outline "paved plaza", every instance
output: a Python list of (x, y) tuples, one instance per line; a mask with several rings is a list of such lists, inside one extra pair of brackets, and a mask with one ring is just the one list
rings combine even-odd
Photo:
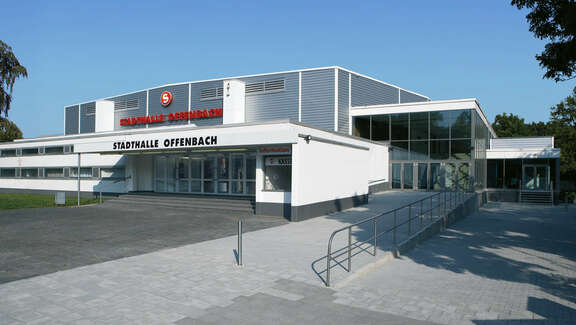
[[(575, 255), (576, 209), (560, 207), (524, 207), (513, 204), (488, 204), (481, 211), (459, 222), (439, 236), (424, 243), (402, 258), (390, 261), (336, 289), (326, 288), (314, 268), (314, 261), (323, 259), (329, 234), (338, 227), (431, 195), (427, 193), (390, 192), (373, 196), (368, 205), (323, 217), (249, 232), (244, 235), (244, 267), (234, 265), (235, 235), (75, 268), (7, 283), (0, 285), (0, 324), (307, 324), (431, 324), (508, 324), (502, 320), (512, 320), (516, 323), (561, 324), (574, 321), (576, 270)], [(366, 254), (354, 261), (354, 270), (378, 259)], [(341, 281), (351, 274), (335, 271), (335, 282)], [(379, 257), (389, 244), (385, 239), (379, 246)], [(362, 231), (354, 236), (362, 237)]]

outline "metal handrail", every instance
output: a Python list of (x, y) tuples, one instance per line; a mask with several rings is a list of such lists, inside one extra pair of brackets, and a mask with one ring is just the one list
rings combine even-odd
[[(352, 249), (358, 247), (362, 244), (369, 243), (373, 244), (373, 252), (371, 255), (376, 256), (377, 250), (377, 241), (380, 236), (388, 233), (393, 232), (393, 242), (396, 246), (396, 234), (399, 227), (408, 224), (408, 234), (411, 235), (412, 231), (412, 221), (417, 218), (420, 219), (420, 227), (424, 226), (422, 217), (428, 214), (432, 220), (434, 211), (436, 208), (439, 216), (446, 215), (448, 211), (454, 209), (457, 205), (457, 203), (463, 201), (464, 197), (464, 192), (459, 189), (457, 184), (455, 191), (444, 191), (436, 193), (427, 197), (377, 215), (343, 227), (333, 231), (329, 239), (328, 243), (326, 259), (327, 266), (325, 286), (330, 286), (330, 277), (331, 261), (333, 261), (350, 273), (352, 266)], [(363, 241), (359, 240), (355, 242), (353, 248), (352, 237), (352, 228), (369, 223), (373, 223), (374, 235)], [(333, 240), (337, 234), (348, 229), (348, 242), (346, 246), (333, 252), (332, 247)], [(378, 222), (380, 218), (392, 214), (395, 225), (378, 233)], [(408, 208), (408, 220), (398, 223), (397, 218), (398, 211), (402, 210)], [(347, 267), (345, 267), (336, 259), (347, 253)], [(412, 216), (412, 206), (420, 205), (419, 213), (415, 214), (415, 217)], [(435, 207), (433, 203), (434, 198), (441, 198), (443, 194), (444, 198), (443, 203), (439, 200)], [(424, 203), (430, 202), (429, 207), (431, 207), (424, 212)], [(366, 251), (366, 249), (361, 250)]]

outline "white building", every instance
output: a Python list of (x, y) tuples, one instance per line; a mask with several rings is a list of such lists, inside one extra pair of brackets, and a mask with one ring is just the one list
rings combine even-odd
[[(552, 196), (551, 178), (558, 177), (559, 150), (553, 148), (553, 139), (528, 139), (508, 141), (498, 139), (475, 99), (432, 101), (427, 97), (339, 67), (319, 68), (167, 85), (65, 107), (64, 115), (64, 135), (21, 140), (0, 144), (0, 189), (4, 191), (61, 191), (91, 193), (167, 192), (194, 195), (253, 197), (257, 214), (282, 215), (294, 221), (365, 203), (371, 191), (393, 189), (416, 190), (487, 190), (494, 199), (518, 200), (527, 191)], [(515, 166), (520, 158), (519, 173), (505, 175), (505, 161)], [(528, 155), (525, 146), (531, 145)]]

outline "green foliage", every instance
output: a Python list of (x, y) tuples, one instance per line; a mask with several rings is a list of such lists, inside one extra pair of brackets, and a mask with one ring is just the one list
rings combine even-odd
[(492, 126), (494, 130), (499, 137), (531, 136), (532, 135), (529, 128), (524, 119), (516, 115), (504, 113), (496, 115), (495, 120)]
[(21, 65), (12, 51), (12, 48), (0, 40), (0, 117), (5, 114), (6, 117), (11, 106), (13, 86), (17, 78), (27, 77), (27, 71), (25, 67)]
[(573, 0), (512, 0), (511, 5), (515, 6), (519, 9), (529, 9), (531, 10), (526, 17), (530, 25), (530, 30), (537, 38), (549, 40), (543, 52), (535, 57), (540, 62), (540, 66), (547, 70), (544, 77), (557, 81), (564, 81), (576, 77), (576, 2)]
[[(56, 207), (54, 195), (34, 194), (14, 194), (0, 193), (0, 210), (11, 209), (33, 208)], [(77, 205), (77, 196), (68, 196), (66, 199), (66, 206), (73, 206)], [(81, 198), (81, 205), (94, 204), (98, 202), (98, 199), (94, 198)]]
[(16, 124), (5, 118), (1, 117), (0, 118), (0, 142), (12, 141), (15, 139), (20, 139), (24, 136), (23, 135), (21, 131), (17, 126)]

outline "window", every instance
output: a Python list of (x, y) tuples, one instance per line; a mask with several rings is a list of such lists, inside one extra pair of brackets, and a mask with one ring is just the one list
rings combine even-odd
[(391, 140), (409, 140), (409, 115), (405, 113), (403, 114), (390, 114), (391, 124)]
[(503, 188), (503, 181), (504, 161), (501, 159), (488, 159), (487, 162), (487, 173), (488, 171), (487, 180), (487, 188)]
[(504, 183), (506, 188), (515, 189), (519, 189), (522, 175), (522, 161), (519, 159), (511, 159), (505, 161), (505, 170), (504, 172), (505, 176)]
[(53, 178), (64, 177), (64, 168), (45, 168), (45, 169), (44, 173), (46, 178)]
[(64, 152), (64, 147), (62, 146), (59, 146), (55, 147), (45, 147), (44, 152), (44, 153), (48, 155), (55, 154), (63, 154)]
[(0, 171), (0, 177), (7, 178), (12, 178), (16, 176), (16, 169), (14, 168), (1, 168)]
[(428, 112), (421, 112), (419, 113), (410, 113), (410, 140), (428, 140)]
[(457, 110), (450, 112), (451, 120), (451, 138), (471, 138), (471, 110)]
[(449, 127), (450, 123), (449, 116), (449, 111), (437, 111), (435, 112), (430, 112), (430, 139), (449, 139)]
[(431, 140), (430, 143), (430, 159), (433, 160), (437, 160), (448, 159), (449, 155), (449, 140)]
[(265, 169), (264, 190), (272, 191), (276, 191), (291, 192), (291, 174), (292, 170), (291, 161), (291, 156), (269, 156), (265, 158)]
[(405, 160), (409, 159), (408, 148), (408, 141), (394, 141), (392, 142), (391, 143), (391, 150), (390, 159), (393, 160)]
[(366, 117), (355, 117), (354, 120), (354, 135), (360, 137), (368, 139), (370, 139), (370, 117), (368, 116)]
[(0, 157), (15, 157), (16, 155), (16, 149), (4, 149), (0, 151)]
[(22, 168), (21, 171), (21, 177), (24, 178), (37, 178), (38, 176), (38, 168)]
[[(80, 168), (80, 177), (82, 178), (86, 178), (93, 177), (93, 169), (90, 167), (82, 167), (84, 168)], [(70, 177), (78, 177), (78, 172), (77, 174), (78, 168), (74, 167), (71, 167), (70, 170)]]
[(428, 158), (428, 141), (410, 141), (410, 159), (413, 160), (427, 160)]
[(454, 159), (470, 160), (471, 158), (471, 140), (467, 139), (469, 140), (451, 140), (451, 158)]
[(375, 115), (371, 117), (371, 139), (375, 141), (389, 141), (389, 115)]
[(124, 178), (125, 176), (125, 172), (124, 168), (100, 168), (100, 177), (104, 179), (105, 178)]
[(38, 148), (23, 148), (22, 151), (22, 156), (27, 156), (38, 155), (39, 151)]

